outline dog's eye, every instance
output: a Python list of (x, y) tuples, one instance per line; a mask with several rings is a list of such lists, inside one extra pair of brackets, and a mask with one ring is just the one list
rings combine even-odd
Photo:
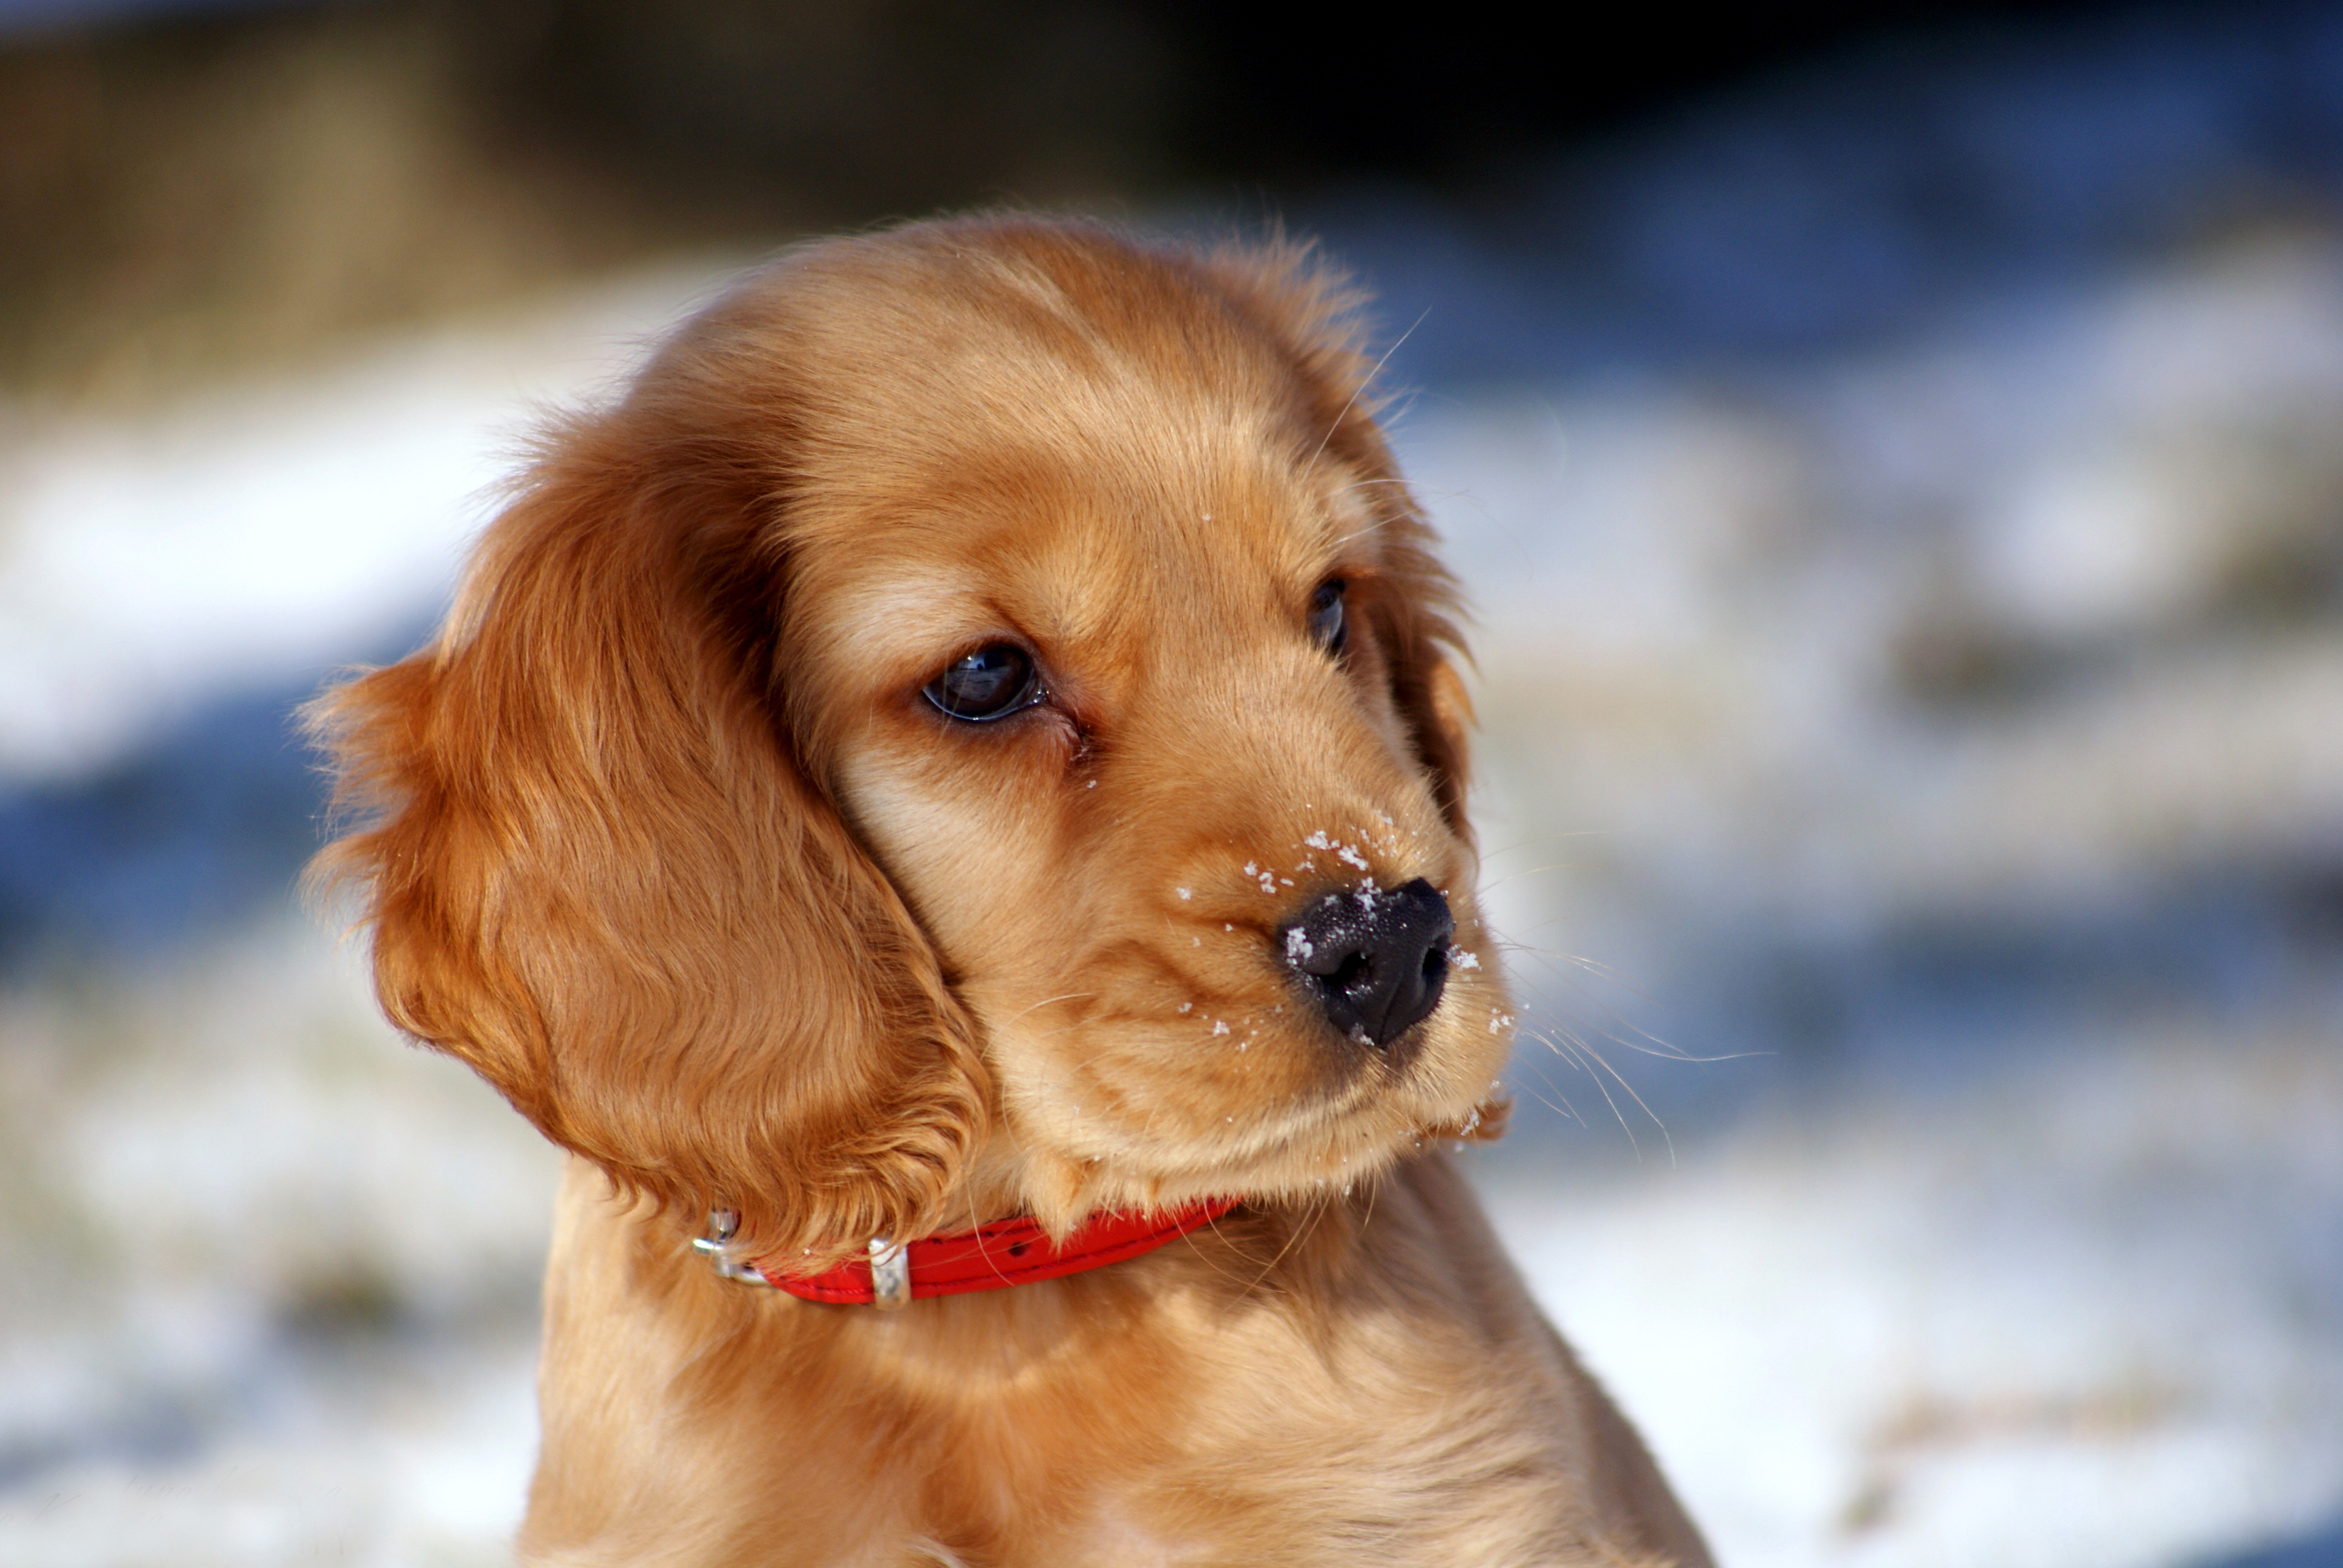
[(1340, 654), (1345, 646), (1347, 636), (1345, 608), (1346, 581), (1332, 578), (1320, 586), (1313, 594), (1309, 615), (1311, 635), (1318, 644), (1332, 653)]
[(924, 695), (934, 707), (951, 718), (980, 722), (1001, 719), (1040, 701), (1044, 695), (1030, 654), (1011, 643), (988, 645), (956, 660), (924, 688)]

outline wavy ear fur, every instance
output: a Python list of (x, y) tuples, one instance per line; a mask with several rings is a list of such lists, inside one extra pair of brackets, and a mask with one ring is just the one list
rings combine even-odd
[(786, 553), (779, 538), (787, 422), (765, 401), (756, 438), (706, 424), (718, 357), (687, 335), (616, 410), (558, 429), (475, 557), (456, 610), (433, 647), (319, 698), (309, 720), (339, 769), (338, 802), (367, 823), (319, 856), (312, 879), (355, 888), (364, 905), (380, 1004), (398, 1028), (470, 1063), (550, 1138), (665, 1204), (735, 1208), (755, 1255), (825, 1262), (880, 1236), (930, 1231), (986, 1122), (986, 1079), (972, 1030), (917, 922), (795, 758), (772, 668)]
[(1473, 709), (1455, 667), (1469, 660), (1459, 626), (1463, 611), (1458, 586), (1433, 552), (1437, 538), (1412, 496), (1377, 423), (1385, 403), (1373, 382), (1381, 362), (1367, 356), (1361, 316), (1366, 297), (1306, 246), (1274, 235), (1265, 246), (1224, 248), (1206, 264), (1216, 279), (1294, 361), (1309, 396), (1302, 428), (1322, 459), (1341, 464), (1368, 482), (1358, 490), (1374, 516), (1383, 546), (1384, 571), (1358, 605), (1390, 670), (1393, 699), (1409, 728), (1449, 828), (1469, 844), (1473, 837), (1465, 809)]

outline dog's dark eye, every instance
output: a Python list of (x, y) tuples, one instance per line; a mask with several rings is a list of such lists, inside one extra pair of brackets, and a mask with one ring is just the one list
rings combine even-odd
[(957, 659), (924, 688), (924, 695), (939, 710), (955, 719), (981, 722), (1001, 719), (1040, 701), (1043, 694), (1031, 656), (1011, 643), (992, 644)]
[(1344, 599), (1347, 585), (1342, 578), (1332, 578), (1321, 585), (1312, 595), (1309, 617), (1310, 632), (1319, 645), (1332, 653), (1340, 654), (1346, 644), (1347, 631)]

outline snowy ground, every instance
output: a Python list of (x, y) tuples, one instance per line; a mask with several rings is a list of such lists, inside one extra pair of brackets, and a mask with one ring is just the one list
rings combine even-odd
[[(1398, 439), (1478, 604), (1485, 879), (1529, 996), (1516, 1136), (1479, 1165), (1493, 1211), (1542, 1299), (1634, 1414), (1729, 1563), (2314, 1568), (2343, 1558), (2343, 241), (2316, 209), (2006, 266), (1990, 289), (1912, 325), (1701, 355), (1680, 340), (1509, 361), (1488, 346), (1582, 341), (1495, 246), (1369, 192), (1325, 222), (1401, 298), (1446, 301), (1396, 362), (1427, 389), (1399, 416)], [(497, 1562), (532, 1456), (531, 1316), (554, 1161), (517, 1118), (456, 1066), (402, 1048), (371, 1014), (357, 968), (277, 891), (309, 837), (309, 794), (275, 715), (328, 664), (387, 652), (430, 616), (531, 401), (588, 394), (713, 276), (706, 266), (613, 286), (501, 327), (397, 346), (337, 371), (113, 427), (5, 414), (0, 420), (0, 1563), (21, 1565)], [(2124, 156), (2046, 161), (2087, 185), (2154, 142), (2165, 170), (2214, 167), (2228, 109), (2270, 100), (2243, 54), (2164, 46), (1993, 78), (2004, 130), (2046, 92)], [(1831, 126), (1758, 104), (1621, 162), (1647, 216), (1694, 186), (1668, 174), (1745, 116), (1788, 126), (1756, 175), (1776, 182)], [(294, 803), (233, 850), (263, 856), (244, 897), (210, 816), (142, 859), (140, 813), (275, 791)], [(1796, 234), (1831, 236), (1831, 210), (1807, 201)], [(1813, 256), (1881, 254), (1859, 234)]]
[(2062, 1040), (2045, 1065), (1949, 1097), (1852, 1101), (1807, 1118), (1775, 1120), (1689, 1151), (1675, 1171), (1580, 1191), (1567, 1170), (1488, 1184), (1500, 1223), (1549, 1309), (1633, 1409), (1727, 1562), (1742, 1564), (2150, 1564), (2212, 1560), (2239, 1543), (2332, 1528), (2343, 1472), (2343, 1349), (2334, 1302), (2343, 1168), (2334, 1126), (2343, 1085), (2329, 1018), (2209, 1052), (2201, 1020), (2132, 1031), (2082, 1052)]

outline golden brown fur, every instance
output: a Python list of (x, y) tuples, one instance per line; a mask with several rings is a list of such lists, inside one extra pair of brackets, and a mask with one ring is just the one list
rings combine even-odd
[[(1438, 1144), (1483, 1124), (1512, 1020), (1473, 899), (1452, 588), (1373, 419), (1345, 296), (1283, 246), (1197, 258), (1073, 224), (986, 217), (809, 246), (758, 273), (669, 340), (616, 405), (555, 428), (483, 546), (436, 645), (326, 698), (318, 719), (370, 824), (327, 852), (325, 871), (363, 889), (382, 1004), (401, 1029), (469, 1062), (572, 1156), (547, 1285), (543, 1454), (520, 1548), (526, 1561), (565, 1563), (1705, 1563), (1705, 1553), (1633, 1433), (1541, 1320)], [(818, 1305), (718, 1278), (686, 1245), (710, 1208), (738, 1210), (749, 1254), (818, 1266), (864, 1246), (1026, 1211), (1061, 1234), (1088, 1213), (1226, 1193), (1246, 1204), (1207, 1232), (1095, 1273), (888, 1311)], [(1439, 1007), (1389, 1051), (1344, 1041), (1297, 991), (1272, 938), (1310, 899), (1421, 877), (1448, 894), (1458, 957)], [(919, 694), (953, 658), (1007, 637), (1039, 654), (1050, 700), (999, 725), (949, 720)], [(1352, 638), (1340, 659), (1306, 636), (1306, 605), (1330, 575), (1348, 581)]]

